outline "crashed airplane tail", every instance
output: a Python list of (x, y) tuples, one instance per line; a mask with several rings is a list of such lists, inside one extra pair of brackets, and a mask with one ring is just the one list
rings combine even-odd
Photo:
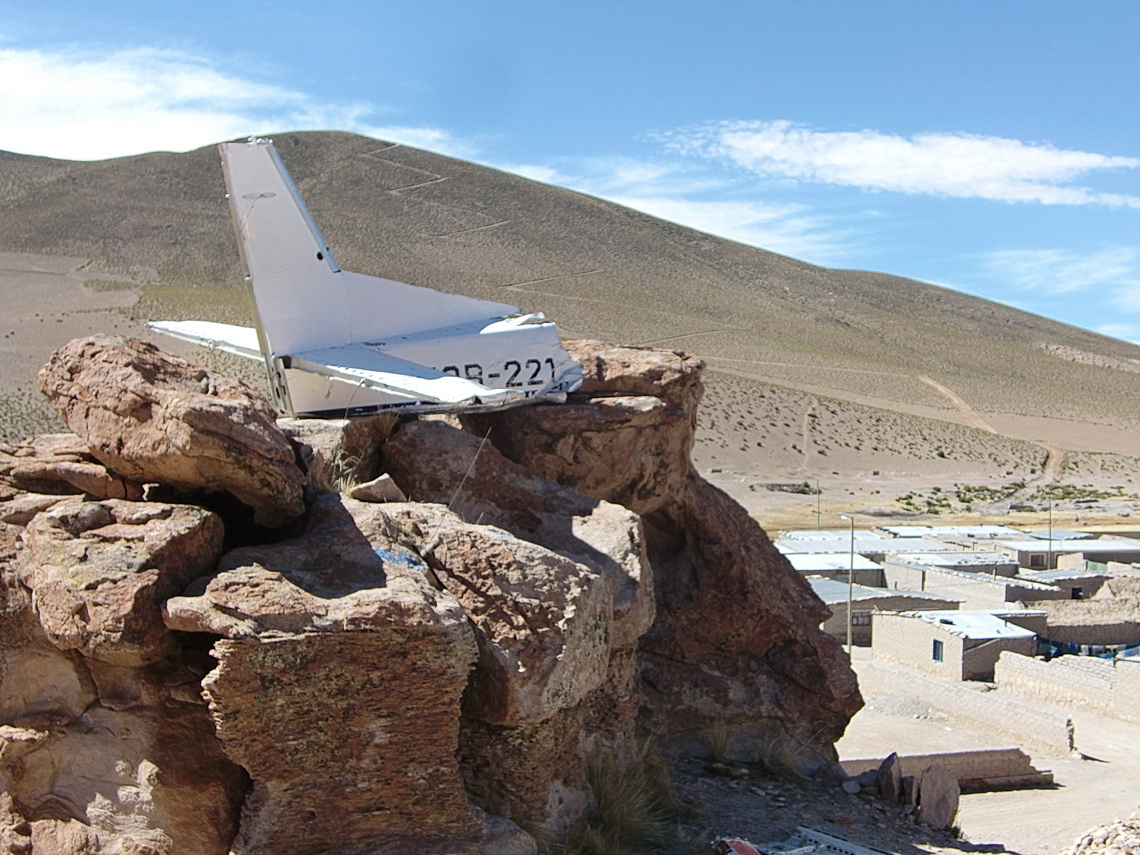
[(581, 385), (582, 369), (563, 349), (554, 324), (538, 313), (528, 314), (515, 306), (454, 295), (340, 269), (271, 141), (258, 139), (220, 145), (230, 205), (255, 307), (255, 329), (199, 321), (153, 322), (147, 326), (177, 338), (264, 361), (276, 407), (284, 413), (338, 417), (394, 408), (416, 412), (432, 412), (503, 408), (540, 400), (562, 400)]

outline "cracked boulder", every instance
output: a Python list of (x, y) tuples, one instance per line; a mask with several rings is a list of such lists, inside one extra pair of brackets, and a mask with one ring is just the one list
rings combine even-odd
[(316, 500), (305, 536), (267, 546), (242, 548), (223, 557), (217, 575), (166, 603), (166, 622), (174, 629), (223, 635), (212, 650), (218, 664), (202, 684), (226, 755), (247, 770), (253, 782), (233, 852), (313, 855), (330, 851), (467, 852), (476, 848), (484, 826), (468, 806), (457, 759), (460, 697), (477, 652), (471, 629), (455, 597), (430, 585), (424, 564), (391, 536), (396, 527), (368, 516), (377, 507), (330, 494)]
[(161, 603), (183, 590), (193, 579), (211, 571), (221, 551), (223, 530), (221, 520), (211, 512), (194, 506), (130, 502), (112, 499), (94, 503), (76, 498), (55, 504), (28, 523), (15, 567), (19, 579), (33, 594), (34, 609), (47, 638), (61, 650), (76, 650), (99, 660), (122, 665), (139, 665), (165, 656), (168, 632), (162, 620)]
[(14, 851), (76, 853), (227, 854), (247, 785), (245, 774), (224, 756), (200, 692), (204, 651), (172, 638), (161, 623), (160, 600), (212, 566), (220, 546), (220, 523), (205, 510), (111, 501), (103, 503), (58, 498), (54, 507), (30, 520), (26, 531), (16, 524), (0, 525), (0, 762), (0, 838)]
[(181, 491), (227, 492), (253, 509), (257, 523), (273, 528), (289, 523), (303, 512), (302, 492), (306, 479), (296, 462), (294, 449), (276, 425), (274, 410), (262, 396), (241, 382), (215, 373), (168, 354), (143, 341), (119, 336), (98, 335), (74, 340), (55, 352), (39, 374), (39, 387), (57, 407), (68, 427), (83, 439), (99, 462), (116, 475), (139, 483), (158, 483)]

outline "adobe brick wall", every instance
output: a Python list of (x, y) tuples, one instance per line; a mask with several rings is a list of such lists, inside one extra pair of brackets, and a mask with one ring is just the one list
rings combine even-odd
[(860, 668), (860, 684), (866, 696), (914, 696), (929, 707), (984, 728), (1025, 749), (1051, 753), (1067, 753), (1072, 750), (1074, 737), (1072, 720), (1066, 715), (1049, 711), (1015, 697), (1004, 697), (972, 687), (932, 677), (886, 662), (870, 661)]
[(1066, 707), (1083, 709), (1120, 719), (1140, 722), (1140, 662), (1125, 660), (1104, 660), (1091, 657), (1061, 656), (1048, 662), (1010, 653), (1002, 655), (995, 667), (995, 681), (1001, 689), (1020, 696)]
[[(952, 602), (942, 603), (926, 598), (910, 596), (899, 594), (892, 597), (890, 590), (884, 590), (885, 596), (871, 600), (855, 600), (852, 609), (854, 615), (866, 614), (870, 616), (877, 612), (900, 611), (934, 608), (954, 608), (958, 605)], [(833, 615), (821, 625), (822, 629), (842, 641), (846, 640), (846, 618), (847, 602), (827, 604)], [(869, 644), (872, 638), (872, 624), (853, 625), (852, 634), (854, 642), (860, 644)]]
[[(945, 680), (958, 681), (963, 680), (963, 639), (924, 621), (889, 613), (876, 613), (872, 619), (872, 649), (874, 658), (887, 660)], [(936, 639), (943, 642), (942, 662), (933, 660), (933, 643)]]
[(995, 666), (994, 680), (1001, 689), (1024, 697), (1068, 707), (1079, 708), (1106, 714), (1114, 713), (1115, 671), (1112, 661), (1073, 656), (1061, 656), (1049, 662), (1014, 653), (1003, 653)]
[(1128, 660), (1115, 660), (1115, 667), (1116, 683), (1113, 695), (1114, 706), (1118, 717), (1130, 721), (1140, 721), (1140, 661)]
[(990, 640), (979, 644), (967, 642), (963, 655), (963, 680), (993, 680), (996, 662), (1004, 652), (1011, 651), (1030, 657), (1036, 652), (1036, 639), (1031, 637)]
[[(955, 775), (960, 786), (976, 790), (1015, 786), (1044, 786), (1053, 782), (1052, 774), (1033, 767), (1030, 757), (1018, 747), (907, 755), (899, 755), (902, 775), (920, 776), (924, 769), (935, 764), (945, 767)], [(853, 776), (869, 769), (877, 769), (884, 758), (842, 759), (841, 764), (846, 773)]]

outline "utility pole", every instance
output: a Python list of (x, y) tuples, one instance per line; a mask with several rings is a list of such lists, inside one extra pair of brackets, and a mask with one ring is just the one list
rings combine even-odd
[(850, 661), (852, 656), (853, 636), (853, 622), (852, 615), (854, 560), (855, 549), (854, 532), (854, 521), (853, 516), (841, 515), (841, 519), (848, 520), (850, 524), (850, 545), (847, 606), (846, 624), (847, 636), (847, 649)]
[(1052, 569), (1053, 553), (1053, 528), (1052, 521), (1053, 501), (1050, 499), (1048, 507), (1048, 554), (1046, 566), (1047, 570)]

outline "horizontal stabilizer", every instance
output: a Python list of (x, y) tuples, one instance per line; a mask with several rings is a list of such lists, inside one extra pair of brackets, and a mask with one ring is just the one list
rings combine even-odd
[(175, 338), (209, 348), (260, 361), (263, 357), (256, 332), (254, 328), (204, 321), (156, 321), (147, 323), (148, 328)]
[(512, 390), (492, 389), (474, 381), (458, 377), (384, 353), (366, 345), (348, 345), (303, 353), (288, 358), (288, 367), (364, 387), (406, 396), (417, 403), (430, 405), (435, 404), (501, 406), (523, 399), (523, 395)]

